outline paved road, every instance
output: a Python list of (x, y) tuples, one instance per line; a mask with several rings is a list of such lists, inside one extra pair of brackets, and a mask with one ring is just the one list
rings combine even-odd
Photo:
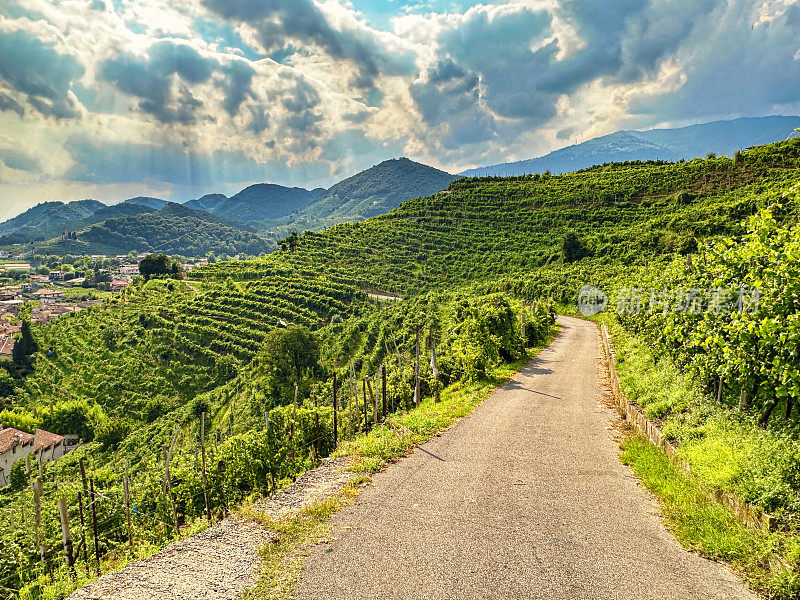
[(559, 600), (639, 600), (754, 599), (741, 582), (724, 567), (682, 550), (660, 523), (657, 506), (618, 459), (618, 449), (611, 437), (612, 411), (601, 406), (598, 379), (599, 344), (595, 326), (580, 320), (562, 317), (563, 329), (557, 339), (517, 376), (478, 407), (473, 415), (374, 478), (374, 484), (362, 492), (357, 503), (333, 518), (335, 542), (315, 547), (294, 594), (301, 599), (463, 599), (512, 598)]

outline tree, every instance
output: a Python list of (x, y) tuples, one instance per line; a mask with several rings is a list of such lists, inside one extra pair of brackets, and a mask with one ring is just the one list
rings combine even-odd
[(582, 258), (588, 254), (586, 249), (583, 245), (578, 237), (574, 232), (571, 231), (566, 233), (562, 242), (562, 251), (565, 262), (571, 263)]
[(19, 366), (30, 366), (30, 361), (29, 357), (38, 350), (38, 346), (33, 338), (30, 328), (30, 322), (26, 320), (22, 322), (20, 334), (16, 341), (12, 350), (12, 359), (15, 364)]
[(162, 276), (170, 276), (176, 278), (182, 278), (183, 272), (182, 265), (178, 262), (171, 259), (163, 253), (156, 255), (150, 255), (141, 260), (139, 264), (139, 268), (140, 272), (146, 281), (153, 277)]
[(285, 238), (279, 242), (280, 247), (282, 251), (294, 252), (298, 246), (300, 241), (300, 237), (297, 231), (293, 230), (290, 235)]
[(294, 387), (316, 375), (320, 369), (319, 360), (320, 353), (319, 344), (312, 332), (303, 326), (292, 325), (286, 328), (273, 330), (266, 336), (260, 356), (262, 363), (272, 375), (272, 386), (274, 394), (285, 401), (289, 401), (293, 397)]

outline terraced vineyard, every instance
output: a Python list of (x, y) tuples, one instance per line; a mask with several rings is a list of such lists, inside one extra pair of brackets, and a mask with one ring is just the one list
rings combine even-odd
[[(143, 514), (135, 538), (162, 543), (205, 513), (197, 450), (202, 412), (208, 415), (207, 431), (214, 455), (209, 475), (210, 505), (217, 516), (255, 490), (265, 492), (286, 483), (333, 448), (331, 399), (335, 372), (340, 392), (340, 434), (355, 435), (369, 427), (376, 415), (365, 399), (386, 365), (390, 410), (410, 406), (415, 388), (414, 357), (417, 336), (424, 354), (437, 345), (440, 361), (436, 369), (422, 360), (418, 387), (423, 398), (434, 398), (443, 386), (486, 377), (498, 363), (519, 358), (524, 348), (545, 335), (552, 319), (547, 300), (573, 301), (579, 284), (661, 269), (669, 259), (696, 251), (698, 240), (743, 233), (743, 218), (784, 199), (780, 224), (797, 222), (796, 199), (782, 196), (800, 176), (800, 141), (795, 140), (724, 158), (675, 163), (608, 165), (562, 176), (543, 175), (508, 179), (464, 179), (453, 182), (446, 192), (404, 203), (399, 209), (367, 221), (287, 238), (284, 250), (260, 259), (210, 265), (192, 272), (195, 282), (156, 280), (138, 284), (97, 306), (32, 331), (39, 348), (27, 373), (18, 372), (0, 417), (5, 425), (63, 429), (93, 441), (44, 470), (49, 511), (57, 490), (77, 491), (60, 483), (78, 478), (77, 460), (83, 457), (105, 498), (120, 499), (124, 462), (129, 460), (136, 501)], [(15, 556), (6, 564), (0, 560), (0, 585), (15, 589), (50, 585), (29, 533), (0, 534), (0, 556)], [(21, 532), (13, 518), (30, 499), (20, 470), (22, 488), (0, 496), (0, 530)], [(126, 542), (118, 503), (101, 534), (104, 551), (111, 552)], [(173, 443), (174, 492), (165, 492), (163, 470), (166, 450)], [(406, 297), (381, 308), (365, 292), (396, 292)], [(521, 314), (529, 323), (528, 339), (521, 339)], [(46, 532), (52, 548), (57, 547), (58, 528)], [(67, 570), (57, 580), (72, 584)]]
[(256, 279), (287, 271), (327, 273), (362, 287), (402, 293), (511, 274), (521, 274), (562, 262), (562, 240), (570, 232), (575, 234), (581, 247), (577, 258), (590, 257), (598, 263), (639, 263), (664, 253), (694, 251), (697, 239), (727, 233), (740, 233), (742, 218), (775, 201), (797, 177), (799, 143), (795, 139), (776, 148), (759, 148), (740, 154), (736, 160), (721, 158), (666, 164), (614, 164), (558, 176), (539, 175), (506, 179), (492, 178), (456, 180), (446, 192), (406, 202), (398, 209), (361, 223), (339, 225), (320, 233), (307, 233), (300, 237), (296, 249), (241, 263), (208, 265), (195, 276), (213, 280), (223, 278)]
[(34, 373), (26, 378), (17, 395), (19, 409), (34, 409), (74, 397), (96, 402), (109, 414), (145, 421), (229, 380), (255, 356), (268, 332), (279, 326), (299, 324), (315, 329), (333, 319), (343, 319), (367, 309), (370, 305), (366, 294), (342, 283), (284, 275), (263, 281), (206, 283), (202, 289), (187, 283), (154, 280), (127, 290), (123, 296), (38, 330), (37, 335), (40, 351), (34, 358)]

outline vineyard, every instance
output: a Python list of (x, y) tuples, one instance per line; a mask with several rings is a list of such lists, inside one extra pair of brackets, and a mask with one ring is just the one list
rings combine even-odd
[[(572, 304), (582, 283), (604, 284), (615, 304), (623, 288), (759, 289), (758, 310), (740, 313), (647, 311), (620, 316), (613, 332), (634, 357), (641, 342), (658, 362), (663, 355), (674, 357), (674, 370), (699, 381), (698, 403), (640, 394), (650, 417), (665, 419), (665, 431), (698, 456), (704, 439), (712, 448), (730, 438), (712, 436), (719, 423), (738, 423), (748, 435), (757, 429), (771, 460), (756, 448), (747, 460), (760, 466), (723, 482), (750, 500), (783, 515), (791, 527), (800, 513), (796, 406), (800, 403), (796, 293), (800, 255), (796, 186), (800, 164), (800, 142), (794, 140), (725, 157), (674, 163), (609, 164), (570, 174), (455, 180), (444, 193), (405, 202), (393, 212), (361, 222), (287, 238), (281, 251), (259, 259), (211, 264), (192, 272), (193, 282), (158, 279), (138, 283), (96, 306), (32, 330), (37, 347), (28, 365), (8, 370), (8, 393), (0, 401), (2, 425), (79, 434), (86, 443), (60, 461), (39, 466), (16, 463), (12, 489), (0, 493), (0, 585), (23, 598), (38, 598), (40, 589), (70, 589), (96, 572), (98, 560), (108, 569), (202, 526), (208, 513), (216, 520), (242, 499), (276, 490), (332, 452), (339, 441), (354, 438), (420, 402), (436, 402), (448, 387), (489, 378), (497, 365), (515, 361), (547, 335), (553, 325), (553, 302)], [(67, 499), (70, 523), (85, 523), (76, 576), (64, 562), (57, 500)], [(42, 481), (40, 529), (35, 528), (31, 479)], [(89, 509), (97, 509), (97, 547), (89, 538)], [(375, 294), (401, 294), (404, 299), (378, 301)]]

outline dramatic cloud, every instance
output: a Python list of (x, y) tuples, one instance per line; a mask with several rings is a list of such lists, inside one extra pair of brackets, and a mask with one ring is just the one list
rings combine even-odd
[(0, 110), (13, 110), (20, 113), (22, 109), (9, 93), (18, 92), (26, 98), (29, 104), (43, 115), (58, 119), (76, 117), (80, 114), (71, 91), (71, 84), (83, 75), (84, 69), (73, 56), (60, 54), (49, 45), (23, 31), (0, 32), (0, 82), (10, 86), (10, 90), (0, 95)]
[(468, 167), (536, 156), (564, 144), (626, 128), (642, 128), (752, 115), (799, 114), (800, 0), (497, 0), (484, 3), (452, 0), (72, 0), (0, 0), (0, 180), (0, 194), (10, 203), (42, 198), (68, 200), (92, 194), (105, 198), (136, 185), (147, 191), (228, 190), (261, 180), (310, 185), (325, 184), (400, 153), (454, 172)]
[(0, 148), (0, 162), (9, 168), (24, 171), (35, 172), (42, 168), (38, 160), (22, 151), (11, 148)]

